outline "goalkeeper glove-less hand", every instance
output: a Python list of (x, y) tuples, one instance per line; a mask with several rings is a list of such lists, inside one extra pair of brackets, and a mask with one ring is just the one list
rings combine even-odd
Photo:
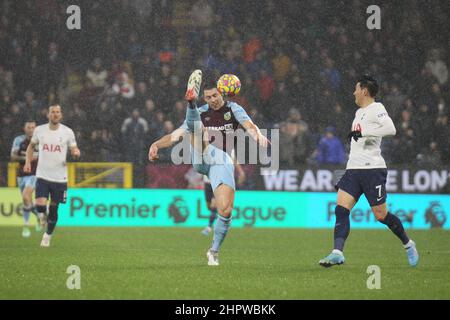
[(361, 131), (351, 131), (348, 135), (348, 139), (351, 141), (352, 138), (357, 142), (359, 138), (362, 138), (362, 134)]

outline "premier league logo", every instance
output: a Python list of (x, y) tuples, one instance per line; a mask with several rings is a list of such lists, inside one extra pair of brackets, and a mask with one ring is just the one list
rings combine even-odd
[(187, 205), (181, 197), (174, 197), (173, 201), (172, 202), (169, 207), (169, 217), (173, 218), (173, 219), (176, 224), (179, 223), (184, 223), (187, 219), (189, 215), (189, 210)]
[(443, 208), (439, 202), (440, 201), (432, 201), (427, 209), (425, 213), (425, 221), (426, 223), (430, 223), (432, 229), (433, 228), (442, 228), (446, 221), (446, 213), (445, 213)]

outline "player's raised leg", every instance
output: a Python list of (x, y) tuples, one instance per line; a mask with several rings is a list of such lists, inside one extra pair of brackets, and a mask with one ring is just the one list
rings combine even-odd
[(339, 189), (338, 194), (337, 204), (335, 208), (335, 213), (336, 219), (334, 231), (334, 248), (330, 254), (326, 257), (320, 260), (319, 263), (322, 266), (326, 267), (330, 267), (334, 265), (339, 265), (344, 263), (345, 259), (343, 253), (345, 242), (350, 232), (350, 222), (349, 215), (351, 210), (354, 206), (356, 202), (355, 198), (352, 195), (341, 189)]
[(382, 203), (384, 204), (373, 206), (371, 207), (374, 214), (377, 220), (385, 225), (399, 238), (403, 245), (406, 251), (409, 264), (414, 267), (418, 264), (419, 259), (419, 255), (416, 246), (415, 242), (409, 238), (406, 232), (400, 219), (395, 215), (387, 211), (386, 203)]
[(190, 76), (188, 82), (185, 98), (188, 102), (188, 106), (186, 112), (186, 116), (185, 121), (187, 126), (187, 130), (190, 134), (190, 140), (193, 147), (193, 152), (192, 152), (194, 168), (199, 172), (204, 174), (204, 168), (196, 167), (196, 165), (203, 163), (202, 155), (205, 149), (206, 145), (203, 141), (203, 125), (201, 121), (200, 113), (198, 109), (196, 103), (199, 96), (202, 79), (202, 74), (201, 70), (195, 70)]

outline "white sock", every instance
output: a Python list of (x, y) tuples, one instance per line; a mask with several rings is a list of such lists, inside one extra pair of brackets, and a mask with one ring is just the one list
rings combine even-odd
[(332, 253), (340, 255), (343, 255), (343, 252), (337, 249), (333, 249), (335, 250), (332, 250)]
[(410, 239), (408, 243), (404, 245), (404, 248), (407, 249), (411, 247), (414, 243), (411, 239)]

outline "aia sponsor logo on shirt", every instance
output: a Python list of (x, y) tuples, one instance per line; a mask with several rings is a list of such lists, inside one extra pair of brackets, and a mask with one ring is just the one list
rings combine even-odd
[(361, 133), (362, 129), (361, 126), (358, 122), (353, 128), (352, 132), (353, 131), (360, 131)]
[(43, 151), (54, 152), (61, 152), (61, 146), (56, 144), (57, 145), (51, 144), (45, 144), (47, 143), (43, 144)]

